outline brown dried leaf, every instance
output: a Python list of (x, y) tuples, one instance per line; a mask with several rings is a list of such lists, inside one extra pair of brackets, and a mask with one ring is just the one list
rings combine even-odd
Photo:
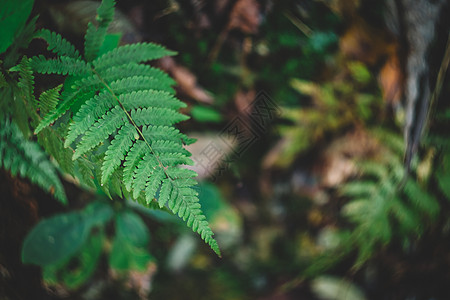
[(398, 105), (400, 101), (402, 94), (403, 88), (403, 75), (400, 64), (399, 59), (397, 55), (391, 55), (380, 71), (379, 76), (379, 81), (382, 89), (383, 99), (394, 107)]
[(260, 16), (260, 8), (259, 3), (255, 0), (238, 0), (234, 6), (231, 12), (228, 27), (228, 29), (237, 29), (247, 34), (253, 34), (257, 33), (259, 25), (261, 21)]
[(380, 30), (369, 25), (361, 18), (357, 18), (348, 29), (341, 37), (339, 42), (340, 46), (340, 49), (344, 56), (354, 60), (358, 60), (369, 65), (375, 65), (381, 58), (394, 52), (395, 50), (395, 45), (390, 40), (386, 32)]
[(321, 186), (326, 187), (334, 187), (344, 182), (351, 176), (356, 174), (357, 170), (355, 163), (355, 159), (368, 157), (377, 152), (379, 145), (375, 139), (362, 129), (355, 129), (355, 130), (336, 140), (329, 145), (322, 154), (320, 159), (317, 161), (321, 162), (315, 168), (315, 172), (320, 179), (321, 177)]
[(195, 75), (186, 68), (177, 64), (173, 58), (169, 57), (165, 57), (159, 60), (159, 66), (173, 77), (178, 84), (178, 87), (181, 93), (203, 103), (212, 104), (214, 100), (211, 95), (198, 85), (197, 79)]

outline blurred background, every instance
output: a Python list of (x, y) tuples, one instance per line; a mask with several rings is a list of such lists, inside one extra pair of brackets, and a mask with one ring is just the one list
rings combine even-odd
[[(115, 200), (114, 206), (130, 206), (141, 219), (125, 233), (146, 239), (145, 247), (128, 251), (125, 259), (112, 263), (105, 253), (114, 246), (108, 237), (115, 228), (105, 226), (105, 239), (97, 247), (102, 253), (85, 249), (72, 262), (57, 270), (44, 270), (20, 263), (20, 249), (24, 236), (41, 219), (84, 208), (107, 197), (88, 192), (73, 182), (64, 181), (70, 205), (64, 208), (25, 180), (13, 177), (6, 171), (1, 172), (1, 189), (8, 201), (1, 205), (2, 222), (0, 268), (0, 299), (259, 299), (263, 300), (318, 299), (450, 299), (450, 167), (449, 104), (450, 88), (444, 59), (449, 31), (448, 6), (444, 1), (416, 1), (437, 12), (421, 24), (422, 8), (411, 1), (327, 0), (267, 1), (247, 0), (139, 0), (118, 1), (111, 33), (121, 33), (120, 43), (155, 42), (177, 52), (176, 56), (160, 59), (154, 64), (175, 78), (177, 97), (189, 105), (183, 112), (192, 117), (179, 126), (182, 131), (198, 140), (189, 146), (200, 181), (198, 188), (201, 204), (224, 256), (220, 258), (178, 218), (166, 212), (144, 208), (127, 201)], [(32, 16), (39, 14), (36, 28), (47, 28), (60, 33), (81, 49), (88, 21), (93, 20), (99, 2), (35, 0)], [(429, 71), (425, 79), (435, 99), (432, 117), (425, 125), (427, 133), (411, 163), (410, 176), (405, 180), (405, 154), (404, 125), (408, 118), (408, 89), (413, 85), (421, 96), (426, 86), (415, 81), (421, 74), (418, 65), (425, 65)], [(33, 42), (27, 52), (40, 52), (41, 44)], [(414, 51), (418, 45), (426, 46), (426, 56)], [(42, 81), (42, 91), (52, 83)]]

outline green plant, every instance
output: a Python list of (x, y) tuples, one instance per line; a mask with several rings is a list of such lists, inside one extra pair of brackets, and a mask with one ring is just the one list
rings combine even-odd
[(365, 66), (357, 62), (348, 62), (344, 74), (334, 81), (321, 84), (294, 78), (290, 82), (291, 86), (303, 96), (310, 99), (311, 105), (299, 108), (295, 107), (286, 108), (283, 112), (283, 118), (295, 125), (288, 123), (276, 126), (283, 138), (274, 161), (275, 166), (284, 168), (292, 164), (297, 157), (328, 138), (330, 134), (341, 132), (350, 126), (360, 126), (371, 121), (374, 115), (373, 110), (380, 105), (379, 97), (363, 92), (370, 84), (371, 77), (369, 72)]
[(51, 192), (57, 199), (64, 203), (68, 202), (62, 185), (58, 177), (55, 166), (48, 160), (45, 154), (37, 144), (25, 139), (22, 133), (15, 124), (7, 120), (2, 120), (0, 131), (0, 166), (10, 171), (13, 176), (20, 174), (23, 178), (28, 178), (44, 190)]
[[(19, 168), (20, 174), (43, 186), (51, 184), (54, 195), (62, 201), (67, 201), (53, 165), (37, 148), (36, 141), (53, 157), (62, 172), (71, 175), (84, 187), (103, 190), (109, 197), (131, 198), (146, 206), (163, 208), (167, 207), (181, 218), (220, 256), (220, 250), (198, 202), (197, 193), (194, 188), (196, 173), (181, 166), (191, 164), (190, 153), (182, 146), (195, 142), (173, 126), (188, 118), (177, 110), (187, 105), (175, 98), (172, 86), (174, 82), (169, 76), (158, 69), (142, 63), (175, 53), (155, 44), (147, 43), (118, 46), (118, 36), (106, 33), (113, 16), (115, 0), (104, 0), (99, 7), (95, 23), (89, 23), (85, 38), (83, 55), (69, 42), (58, 34), (45, 29), (34, 32), (34, 19), (26, 25), (23, 18), (17, 19), (12, 12), (10, 18), (20, 23), (8, 50), (3, 55), (4, 59), (1, 65), (0, 92), (4, 99), (2, 104), (6, 127), (2, 129), (2, 142), (3, 165), (14, 173)], [(36, 99), (34, 95), (34, 73), (65, 75), (64, 83), (45, 91)], [(20, 58), (18, 48), (26, 48), (32, 37), (45, 40), (54, 57), (47, 60), (43, 55)], [(44, 265), (64, 264), (64, 260), (74, 254), (68, 252), (49, 263), (37, 256), (32, 259), (29, 250), (33, 240), (30, 236), (25, 247), (24, 261)], [(23, 154), (22, 165), (16, 163), (19, 157), (13, 159), (8, 148), (13, 141), (18, 151)], [(136, 226), (143, 225), (134, 218), (124, 214), (121, 223), (131, 219)], [(85, 231), (74, 249), (79, 249), (87, 240)], [(124, 258), (113, 251), (113, 260), (119, 264)], [(15, 11), (22, 8), (9, 1), (8, 5)], [(95, 242), (88, 242), (88, 249), (97, 249)], [(124, 231), (117, 230), (117, 237), (125, 238)], [(37, 166), (24, 168), (27, 160)], [(68, 219), (61, 217), (51, 222), (64, 222)], [(83, 226), (84, 230), (90, 231), (90, 226)], [(30, 12), (33, 1), (28, 1)], [(37, 138), (35, 142), (32, 134), (33, 130)], [(47, 170), (39, 170), (45, 165)], [(19, 124), (20, 132), (15, 126)], [(42, 177), (43, 172), (48, 178)]]
[(433, 193), (420, 184), (412, 174), (405, 180), (405, 168), (403, 163), (404, 147), (403, 138), (398, 134), (389, 132), (385, 130), (378, 130), (373, 133), (384, 146), (378, 156), (371, 160), (364, 160), (359, 165), (360, 177), (341, 186), (340, 193), (349, 199), (348, 203), (343, 206), (341, 214), (355, 226), (350, 237), (359, 254), (355, 264), (356, 269), (373, 256), (377, 250), (390, 244), (394, 237), (399, 240), (404, 247), (408, 247), (411, 243), (411, 239), (420, 237), (427, 228), (426, 224), (436, 221), (439, 213), (440, 205)]
[[(130, 207), (123, 205), (114, 213), (113, 203), (97, 200), (88, 205), (83, 209), (79, 211), (58, 214), (52, 217), (39, 222), (27, 236), (24, 242), (22, 254), (22, 260), (26, 263), (32, 263), (42, 267), (44, 280), (49, 284), (61, 282), (70, 288), (76, 288), (83, 284), (92, 276), (108, 241), (113, 244), (109, 249), (109, 266), (113, 269), (119, 271), (135, 270), (143, 271), (153, 259), (148, 250), (150, 236), (147, 227), (139, 215), (134, 212)], [(112, 219), (115, 230), (114, 236), (110, 237), (106, 234), (106, 227), (110, 224)]]

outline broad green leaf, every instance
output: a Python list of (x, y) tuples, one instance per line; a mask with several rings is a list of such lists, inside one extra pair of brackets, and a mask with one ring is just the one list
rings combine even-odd
[(113, 217), (114, 213), (113, 209), (112, 209), (111, 205), (108, 204), (104, 202), (99, 201), (95, 201), (87, 206), (83, 211), (84, 219), (85, 217), (85, 222), (89, 224), (90, 227), (97, 226), (101, 225), (107, 222)]
[(97, 57), (101, 56), (106, 53), (118, 47), (122, 34), (120, 33), (117, 33), (113, 34), (107, 34), (105, 37), (105, 39), (99, 50), (98, 55)]
[(193, 118), (194, 119), (200, 122), (214, 122), (216, 123), (222, 121), (222, 117), (220, 113), (212, 108), (203, 106), (197, 106), (199, 105), (192, 107), (191, 112), (190, 112)]
[(144, 248), (137, 247), (131, 244), (129, 240), (122, 236), (116, 236), (113, 243), (112, 250), (110, 254), (109, 261), (110, 267), (114, 269), (119, 271), (136, 270), (142, 271), (146, 269), (148, 263), (153, 259), (146, 249)]
[(113, 211), (111, 207), (105, 203), (97, 201), (90, 204), (81, 212), (73, 212), (65, 214), (60, 214), (40, 222), (27, 236), (24, 242), (22, 253), (22, 259), (24, 263), (36, 264), (40, 266), (46, 266), (59, 263), (75, 254), (83, 245), (86, 241), (88, 237), (92, 227), (106, 223), (113, 215)]
[(71, 256), (79, 250), (86, 240), (89, 234), (90, 228), (80, 212), (73, 212), (71, 213), (61, 214), (42, 221), (29, 233), (25, 239), (22, 250), (22, 259), (23, 263), (29, 263), (44, 266), (57, 263)]
[(2, 0), (0, 3), (0, 54), (6, 51), (8, 47), (12, 44), (16, 35), (25, 24), (31, 12), (34, 2), (34, 0), (23, 0), (19, 1), (11, 0)]
[(126, 211), (118, 215), (116, 219), (116, 236), (114, 240), (109, 260), (111, 267), (117, 270), (127, 270), (131, 269), (144, 270), (149, 262), (153, 259), (146, 249), (149, 241), (149, 233), (147, 227), (138, 215), (130, 211)]
[(103, 243), (105, 238), (103, 232), (93, 233), (83, 247), (78, 251), (74, 257), (68, 260), (63, 263), (46, 266), (44, 267), (43, 274), (44, 280), (49, 284), (56, 284), (62, 281), (67, 287), (72, 289), (80, 286), (88, 280), (96, 269), (102, 250)]
[(126, 238), (131, 244), (137, 247), (146, 247), (149, 242), (149, 233), (147, 227), (140, 217), (135, 213), (131, 211), (127, 211), (117, 215), (116, 222), (116, 235)]

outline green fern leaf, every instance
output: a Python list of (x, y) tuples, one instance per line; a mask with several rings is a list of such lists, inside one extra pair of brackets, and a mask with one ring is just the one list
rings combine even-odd
[(66, 56), (61, 56), (55, 59), (47, 59), (41, 55), (31, 58), (31, 66), (33, 70), (39, 73), (46, 74), (76, 75), (90, 75), (92, 72), (91, 68), (84, 61), (74, 58)]
[(173, 127), (165, 126), (156, 126), (151, 125), (143, 127), (142, 131), (144, 136), (148, 140), (153, 141), (166, 139), (167, 140), (176, 142), (180, 144), (183, 142), (185, 145), (189, 145), (195, 142), (196, 140), (188, 137), (177, 129)]
[(146, 76), (131, 76), (133, 77), (120, 78), (117, 80), (110, 83), (111, 88), (116, 95), (125, 93), (130, 92), (144, 90), (160, 90), (165, 91), (171, 93), (175, 93), (171, 87), (167, 82), (163, 82), (162, 80), (158, 81), (158, 79), (154, 77)]
[(11, 70), (19, 70), (19, 79), (18, 86), (22, 95), (24, 95), (25, 99), (35, 107), (36, 107), (36, 101), (34, 95), (34, 78), (33, 74), (30, 60), (24, 56), (21, 60), (17, 68), (12, 68)]
[(66, 40), (60, 35), (54, 32), (52, 32), (46, 29), (41, 29), (34, 34), (34, 38), (41, 38), (45, 40), (48, 44), (47, 49), (60, 56), (65, 56), (70, 57), (76, 59), (80, 59), (80, 54), (71, 43)]
[(45, 91), (39, 96), (38, 107), (42, 116), (46, 115), (51, 111), (55, 110), (59, 100), (60, 93), (61, 87), (62, 89), (62, 84), (52, 89)]
[(15, 124), (8, 121), (3, 121), (0, 130), (0, 165), (6, 169), (11, 171), (12, 175), (20, 174), (21, 176), (29, 179), (43, 189), (52, 193), (57, 199), (63, 203), (67, 203), (67, 199), (62, 185), (57, 175), (56, 170), (50, 161), (46, 158), (44, 153), (36, 143), (26, 140)]
[(160, 88), (158, 89), (165, 90), (170, 89), (175, 83), (175, 81), (162, 71), (156, 68), (146, 65), (134, 63), (128, 63), (123, 65), (117, 66), (113, 65), (112, 67), (100, 70), (99, 73), (106, 81), (111, 81), (111, 78), (117, 78), (118, 75), (123, 78), (127, 78), (137, 76), (146, 76), (152, 78), (160, 83)]
[(138, 63), (153, 60), (167, 56), (175, 55), (177, 52), (170, 51), (163, 47), (152, 43), (136, 43), (138, 44), (133, 44), (121, 46), (109, 52), (94, 60), (92, 63), (95, 69), (100, 71), (104, 68), (110, 68), (108, 67), (134, 63)]
[(156, 155), (162, 155), (165, 153), (178, 153), (183, 155), (187, 157), (192, 155), (191, 154), (191, 153), (185, 149), (181, 147), (179, 147), (180, 144), (174, 141), (166, 140), (157, 140), (151, 143), (151, 147)]
[(131, 118), (136, 122), (137, 126), (150, 125), (158, 126), (159, 125), (172, 125), (177, 123), (181, 121), (188, 120), (186, 119), (190, 118), (176, 111), (165, 108), (151, 107), (149, 108), (137, 109), (131, 111)]

